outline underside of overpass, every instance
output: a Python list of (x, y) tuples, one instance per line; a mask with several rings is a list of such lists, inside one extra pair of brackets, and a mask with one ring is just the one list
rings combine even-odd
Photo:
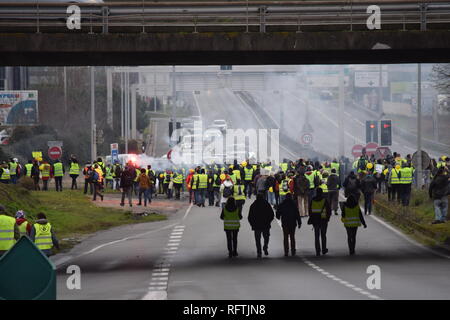
[(18, 33), (0, 34), (0, 58), (2, 65), (39, 66), (116, 65), (208, 65), (217, 64), (222, 65), (305, 64), (379, 63), (425, 63), (450, 62), (450, 39), (448, 30), (431, 30), (429, 31), (376, 31), (299, 33), (295, 32), (265, 33), (193, 33), (135, 34), (96, 34), (40, 33), (32, 34)]

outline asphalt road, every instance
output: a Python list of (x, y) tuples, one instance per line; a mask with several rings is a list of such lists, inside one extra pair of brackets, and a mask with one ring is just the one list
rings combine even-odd
[[(277, 222), (273, 220), (269, 248), (269, 256), (257, 259), (253, 235), (247, 220), (249, 204), (254, 200), (247, 200), (240, 229), (238, 247), (239, 257), (231, 259), (227, 256), (226, 240), (219, 208), (213, 207), (200, 208), (184, 206), (167, 221), (123, 227), (100, 233), (88, 239), (67, 254), (53, 257), (58, 265), (58, 299), (270, 299), (450, 299), (450, 263), (449, 256), (444, 257), (413, 243), (384, 225), (372, 216), (366, 218), (368, 229), (358, 229), (356, 256), (348, 256), (345, 230), (338, 216), (332, 216), (328, 230), (328, 243), (329, 253), (325, 256), (315, 257), (312, 227), (303, 222), (301, 229), (297, 231), (297, 257), (284, 257), (282, 243), (282, 232)], [(67, 265), (78, 265), (81, 270), (81, 290), (67, 290), (66, 283), (69, 276), (66, 272)], [(369, 276), (366, 269), (372, 265), (380, 266), (381, 274), (381, 289), (368, 289), (366, 283)]]

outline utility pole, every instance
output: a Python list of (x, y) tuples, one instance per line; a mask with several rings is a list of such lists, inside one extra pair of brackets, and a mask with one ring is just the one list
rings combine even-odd
[(422, 64), (418, 63), (418, 73), (417, 78), (418, 76), (417, 99), (417, 163), (418, 168), (416, 168), (417, 176), (417, 187), (421, 190), (423, 180), (422, 167), (422, 126), (421, 103), (422, 96), (421, 89), (421, 65)]
[(340, 65), (339, 78), (339, 102), (338, 100), (339, 106), (338, 118), (339, 134), (339, 156), (341, 157), (345, 156), (344, 141), (344, 115), (345, 107), (344, 109), (345, 98), (344, 93), (345, 95), (344, 88), (344, 65)]
[(91, 159), (94, 160), (97, 158), (96, 134), (95, 113), (95, 84), (94, 71), (94, 67), (90, 66), (90, 73), (91, 95)]
[(380, 64), (379, 67), (379, 84), (378, 103), (378, 111), (379, 117), (381, 120), (381, 116), (383, 113), (383, 91), (382, 72), (382, 64)]
[[(172, 91), (173, 89), (172, 96), (172, 116), (171, 114), (172, 122), (172, 130), (175, 131), (176, 129), (176, 114), (177, 100), (176, 81), (176, 73), (175, 66), (176, 65), (172, 66)], [(174, 143), (172, 140), (170, 143)]]
[(121, 137), (124, 138), (124, 76), (122, 71), (120, 74), (120, 81), (121, 99)]
[(113, 129), (113, 96), (112, 75), (112, 71), (110, 67), (106, 67), (106, 75), (107, 95), (107, 123), (110, 128)]
[(125, 74), (125, 153), (128, 154), (128, 150), (129, 128), (130, 115), (129, 104), (129, 74), (127, 71)]
[(67, 122), (68, 115), (67, 96), (67, 77), (66, 68), (64, 65), (63, 69), (63, 73), (64, 93), (64, 104), (65, 118), (65, 122)]

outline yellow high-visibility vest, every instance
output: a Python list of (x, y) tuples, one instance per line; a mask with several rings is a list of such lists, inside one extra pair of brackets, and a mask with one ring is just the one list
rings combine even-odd
[(16, 220), (12, 217), (4, 215), (0, 215), (0, 250), (8, 250), (15, 244), (14, 231), (14, 227), (16, 223)]
[(51, 227), (50, 223), (44, 224), (35, 223), (34, 227), (36, 231), (35, 236), (35, 243), (38, 248), (42, 250), (52, 249), (53, 245), (51, 234)]
[(361, 226), (361, 223), (359, 215), (359, 211), (360, 209), (358, 205), (357, 205), (353, 208), (344, 207), (345, 215), (346, 216), (342, 218), (342, 222), (343, 222), (345, 227), (357, 227)]

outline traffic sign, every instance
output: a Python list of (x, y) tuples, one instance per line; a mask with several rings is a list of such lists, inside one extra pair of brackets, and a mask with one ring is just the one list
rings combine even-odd
[(375, 154), (377, 150), (378, 146), (378, 144), (374, 142), (370, 142), (365, 146), (367, 156), (371, 156)]
[[(427, 152), (426, 152), (422, 150), (422, 170), (426, 170), (429, 166), (431, 161), (430, 157)], [(412, 165), (415, 167), (413, 168), (418, 168), (418, 155), (416, 150), (412, 156)]]
[(62, 154), (62, 149), (60, 147), (54, 146), (48, 149), (48, 155), (52, 160), (56, 160), (61, 158)]
[(313, 139), (312, 133), (311, 135), (310, 133), (306, 133), (302, 135), (301, 140), (302, 144), (306, 145), (310, 145), (312, 143)]
[(362, 152), (363, 146), (359, 144), (357, 144), (353, 146), (352, 151), (351, 151), (353, 156), (356, 158), (356, 157), (360, 157), (362, 154)]
[(392, 153), (389, 147), (378, 147), (375, 153), (375, 157), (378, 161), (378, 159), (383, 159), (388, 155), (392, 155)]

